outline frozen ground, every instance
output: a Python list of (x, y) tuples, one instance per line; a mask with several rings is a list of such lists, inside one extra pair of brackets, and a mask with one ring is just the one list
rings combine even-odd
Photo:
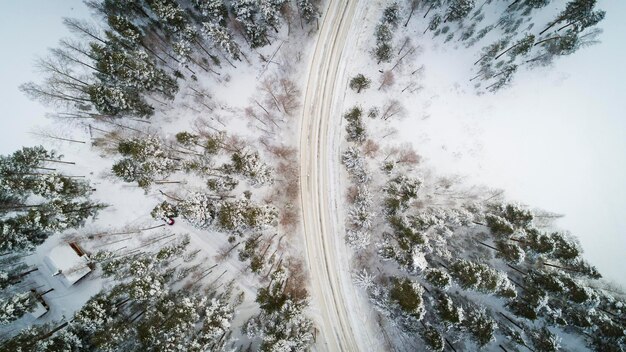
[(0, 30), (3, 34), (0, 38), (0, 46), (5, 54), (0, 61), (0, 76), (2, 80), (0, 88), (3, 104), (3, 110), (0, 121), (4, 127), (0, 129), (0, 153), (4, 154), (9, 153), (24, 145), (32, 145), (40, 142), (30, 133), (36, 125), (48, 124), (44, 116), (47, 110), (42, 106), (29, 100), (25, 95), (18, 90), (19, 85), (31, 80), (37, 80), (39, 76), (33, 66), (36, 56), (42, 56), (46, 54), (48, 48), (56, 46), (60, 38), (69, 34), (62, 22), (62, 17), (76, 17), (85, 18), (89, 16), (89, 9), (79, 0), (54, 1), (36, 0), (17, 1), (3, 2), (0, 14)]

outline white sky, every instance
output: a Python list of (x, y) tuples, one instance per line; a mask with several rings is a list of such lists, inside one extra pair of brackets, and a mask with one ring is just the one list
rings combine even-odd
[[(485, 157), (479, 170), (475, 170), (475, 177), (493, 186), (504, 187), (511, 197), (527, 204), (568, 215), (559, 223), (580, 238), (587, 256), (606, 276), (626, 286), (626, 196), (626, 67), (626, 23), (621, 18), (626, 11), (626, 1), (600, 0), (599, 7), (607, 11), (607, 16), (601, 26), (605, 32), (600, 38), (602, 43), (580, 51), (559, 61), (549, 84), (539, 76), (517, 82), (516, 86), (503, 94), (503, 103), (494, 107), (497, 116), (484, 131), (483, 145)], [(2, 99), (0, 138), (0, 153), (6, 154), (22, 146), (40, 143), (28, 132), (38, 125), (46, 125), (45, 108), (30, 101), (17, 90), (20, 84), (38, 78), (33, 66), (34, 57), (45, 55), (47, 48), (55, 46), (59, 39), (68, 34), (60, 21), (63, 16), (85, 18), (89, 12), (79, 0), (5, 0), (0, 5), (0, 45), (4, 53), (0, 58), (0, 92)], [(501, 153), (502, 145), (511, 146), (507, 153)]]

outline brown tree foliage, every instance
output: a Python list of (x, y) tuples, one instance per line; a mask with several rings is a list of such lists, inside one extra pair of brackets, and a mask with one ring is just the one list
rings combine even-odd
[(385, 89), (389, 87), (394, 84), (395, 80), (395, 76), (391, 70), (386, 70), (388, 71), (384, 71), (379, 81), (380, 83), (380, 87), (379, 85), (378, 90)]
[(308, 280), (304, 269), (304, 265), (302, 261), (296, 258), (291, 257), (287, 259), (286, 266), (288, 270), (289, 276), (285, 284), (284, 290), (292, 299), (297, 300), (305, 300), (308, 296), (308, 292), (306, 288)]
[(378, 152), (380, 149), (380, 145), (371, 139), (368, 139), (364, 144), (362, 148), (363, 154), (368, 157), (375, 157)]

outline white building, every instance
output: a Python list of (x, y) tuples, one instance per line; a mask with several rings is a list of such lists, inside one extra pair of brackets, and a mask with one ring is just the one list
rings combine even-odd
[(53, 274), (53, 276), (59, 276), (66, 287), (69, 287), (92, 271), (88, 265), (89, 261), (89, 257), (74, 243), (70, 243), (68, 244), (63, 244), (52, 249), (50, 253), (44, 258), (44, 262)]

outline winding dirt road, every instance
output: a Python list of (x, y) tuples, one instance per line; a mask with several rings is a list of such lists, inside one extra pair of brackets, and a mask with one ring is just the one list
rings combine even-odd
[(358, 351), (358, 342), (353, 330), (355, 322), (351, 322), (345, 303), (346, 297), (340, 274), (349, 272), (344, 266), (346, 261), (338, 258), (337, 246), (343, 246), (343, 236), (336, 234), (333, 222), (337, 218), (331, 215), (332, 202), (331, 195), (332, 163), (337, 161), (337, 150), (333, 150), (333, 129), (332, 122), (337, 120), (330, 118), (335, 102), (335, 92), (338, 80), (342, 78), (338, 73), (340, 61), (357, 4), (357, 0), (330, 0), (320, 25), (319, 34), (309, 68), (303, 107), (300, 141), (301, 179), (301, 200), (306, 251), (306, 257), (312, 280), (312, 297), (320, 311), (317, 323), (320, 330), (317, 339), (317, 349), (331, 351)]

